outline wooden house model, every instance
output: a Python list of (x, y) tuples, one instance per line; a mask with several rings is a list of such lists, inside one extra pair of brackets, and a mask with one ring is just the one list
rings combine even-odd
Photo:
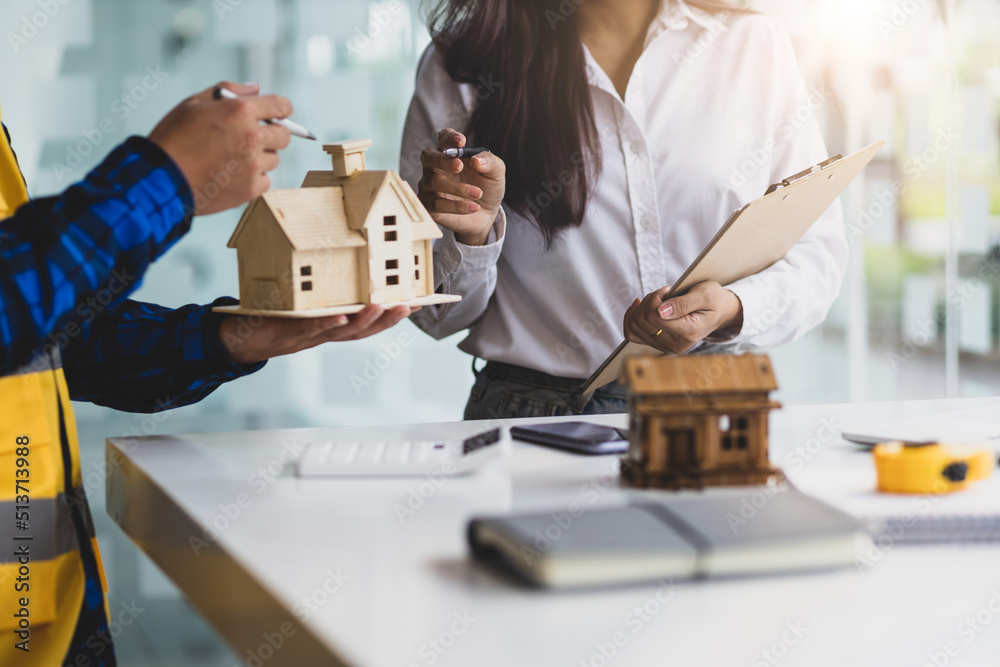
[(626, 377), (629, 388), (630, 450), (622, 460), (622, 477), (633, 486), (644, 488), (701, 488), (706, 486), (763, 484), (773, 477), (782, 477), (781, 471), (770, 464), (768, 456), (768, 417), (771, 410), (781, 405), (769, 399), (769, 392), (778, 389), (769, 359), (766, 355), (681, 356), (635, 357), (626, 360)]
[(217, 308), (225, 312), (251, 312), (272, 311), (275, 316), (310, 317), (359, 311), (367, 303), (421, 305), (460, 300), (457, 296), (434, 294), (432, 242), (443, 234), (410, 187), (395, 171), (367, 171), (364, 154), (372, 141), (362, 140), (325, 145), (324, 150), (332, 156), (333, 171), (309, 171), (301, 188), (266, 191), (247, 207), (227, 245), (237, 250), (240, 293), (240, 306)]

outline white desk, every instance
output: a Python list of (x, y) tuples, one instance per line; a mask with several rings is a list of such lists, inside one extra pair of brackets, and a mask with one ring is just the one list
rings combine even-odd
[[(871, 566), (807, 575), (684, 582), (658, 596), (659, 584), (567, 593), (530, 590), (474, 565), (468, 557), (464, 531), (469, 516), (535, 509), (563, 511), (573, 502), (596, 505), (622, 498), (615, 482), (601, 484), (617, 471), (617, 457), (587, 458), (517, 443), (513, 456), (471, 477), (450, 479), (430, 496), (404, 523), (394, 510), (421, 491), (421, 480), (338, 481), (297, 478), (279, 462), (284, 447), (329, 435), (327, 428), (108, 440), (107, 511), (127, 534), (170, 576), (248, 665), (279, 665), (344, 664), (381, 666), (438, 665), (485, 666), (752, 665), (994, 665), (1000, 655), (1000, 546), (888, 547)], [(821, 420), (849, 423), (999, 402), (978, 400), (789, 407), (772, 415), (771, 457), (799, 487), (850, 508), (886, 508), (913, 500), (873, 495), (874, 474), (868, 455), (824, 431)], [(391, 439), (411, 430), (424, 434), (461, 436), (484, 428), (482, 422), (340, 430), (338, 437)], [(934, 511), (999, 503), (1000, 475), (969, 491), (939, 500)], [(213, 521), (223, 529), (214, 542), (190, 544)], [(798, 447), (816, 452), (798, 464), (787, 456)], [(624, 414), (595, 419), (622, 427)], [(269, 466), (277, 476), (270, 483), (256, 471)]]

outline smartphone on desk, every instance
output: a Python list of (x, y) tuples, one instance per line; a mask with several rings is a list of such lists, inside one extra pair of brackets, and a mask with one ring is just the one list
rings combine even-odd
[(511, 427), (511, 436), (515, 439), (583, 454), (594, 455), (619, 454), (626, 452), (629, 446), (627, 431), (609, 426), (578, 421), (519, 426)]

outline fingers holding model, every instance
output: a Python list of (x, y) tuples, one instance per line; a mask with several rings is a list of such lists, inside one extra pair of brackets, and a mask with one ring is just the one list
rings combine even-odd
[[(165, 116), (148, 137), (171, 157), (185, 175), (193, 192), (196, 215), (211, 214), (241, 205), (270, 188), (269, 172), (276, 168), (279, 162), (277, 151), (287, 147), (291, 134), (284, 126), (273, 124), (262, 125), (261, 121), (277, 118), (287, 118), (293, 112), (289, 99), (274, 95), (259, 96), (259, 87), (255, 84), (225, 82), (186, 99)], [(219, 86), (237, 95), (236, 99), (215, 99), (213, 92)]]
[(445, 149), (466, 148), (466, 136), (449, 127), (438, 134), (438, 150), (426, 149), (421, 154), (423, 173), (418, 190), (418, 197), (438, 224), (454, 232), (458, 241), (467, 245), (485, 245), (492, 227), (499, 213), (505, 192), (505, 164), (499, 157), (487, 151), (464, 159), (445, 155)]
[(742, 326), (743, 318), (742, 304), (737, 296), (714, 281), (708, 281), (697, 285), (685, 294), (664, 300), (671, 286), (664, 287), (649, 294), (641, 300), (636, 299), (626, 312), (623, 323), (626, 338), (631, 341), (648, 345), (667, 353), (680, 354), (688, 350), (700, 341), (713, 334), (731, 331), (738, 332)]

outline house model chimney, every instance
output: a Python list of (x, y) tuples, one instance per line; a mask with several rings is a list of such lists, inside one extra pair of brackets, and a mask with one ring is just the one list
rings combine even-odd
[(324, 145), (324, 150), (332, 156), (334, 176), (338, 178), (348, 177), (357, 171), (365, 171), (365, 150), (372, 145), (372, 140), (354, 140)]

